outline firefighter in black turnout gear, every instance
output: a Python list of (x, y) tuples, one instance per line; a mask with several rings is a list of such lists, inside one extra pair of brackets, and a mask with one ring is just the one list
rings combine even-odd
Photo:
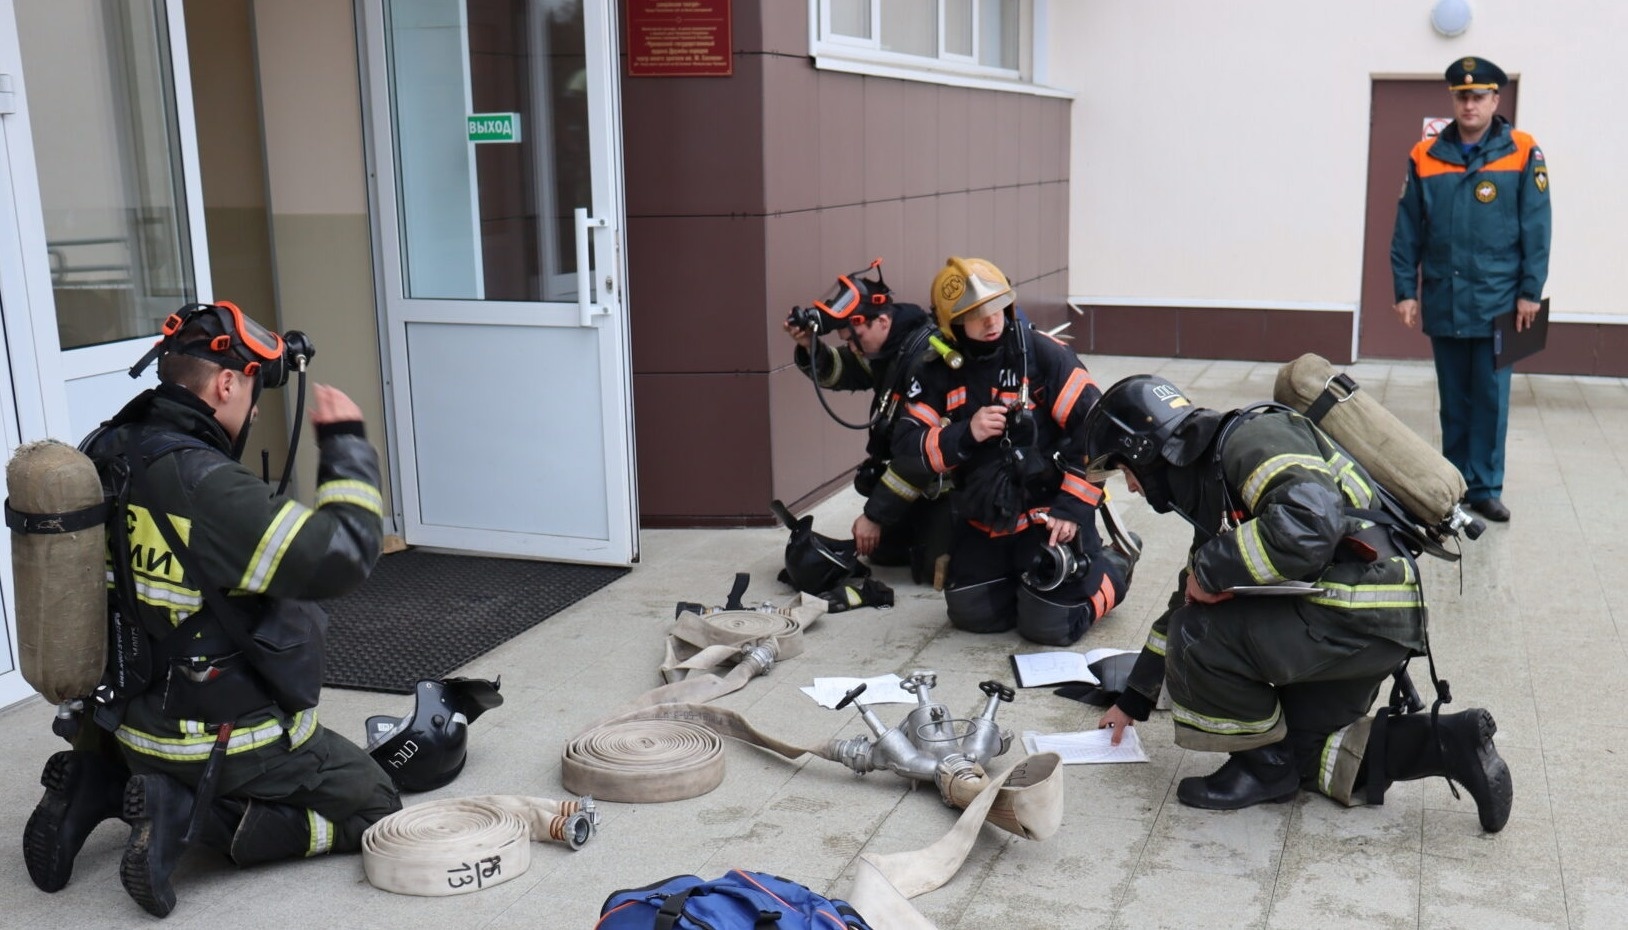
[(1017, 318), (1013, 288), (996, 266), (983, 259), (951, 257), (933, 281), (932, 300), (940, 335), (953, 343), (955, 352), (926, 363), (906, 393), (907, 413), (894, 433), (894, 462), (935, 474), (954, 474), (955, 519), (945, 599), (949, 620), (959, 629), (986, 634), (1015, 629), (1026, 639), (1048, 645), (1071, 645), (1126, 596), (1133, 564), (1130, 558), (1103, 545), (1094, 521), (1103, 490), (1085, 480), (1083, 424), (1100, 390), (1073, 350)]
[[(902, 410), (902, 394), (920, 364), (934, 352), (929, 341), (935, 330), (932, 319), (919, 305), (896, 302), (881, 276), (879, 258), (868, 268), (839, 278), (832, 294), (809, 309), (798, 308), (782, 325), (795, 342), (794, 363), (823, 390), (872, 391), (865, 459), (855, 471), (854, 488), (867, 502), (851, 528), (857, 554), (878, 565), (910, 565), (914, 580), (942, 590), (947, 563), (951, 519), (947, 480), (930, 472), (916, 473), (892, 459), (891, 437)], [(818, 338), (822, 332), (839, 331), (845, 344), (833, 349)]]
[[(1152, 375), (1136, 375), (1111, 386), (1086, 421), (1092, 477), (1102, 479), (1117, 468), (1158, 513), (1177, 512), (1196, 528), (1190, 554), (1165, 613), (1155, 622), (1124, 691), (1098, 724), (1119, 730), (1148, 718), (1163, 681), (1171, 697), (1176, 743), (1184, 748), (1229, 753), (1230, 759), (1210, 776), (1183, 778), (1177, 799), (1192, 807), (1227, 810), (1293, 799), (1303, 785), (1347, 805), (1380, 802), (1391, 782), (1442, 775), (1465, 786), (1475, 801), (1484, 830), (1499, 831), (1508, 819), (1512, 801), (1511, 774), (1491, 741), (1496, 725), (1487, 710), (1393, 714), (1389, 707), (1369, 716), (1380, 685), (1408, 659), (1426, 650), (1425, 608), (1414, 551), (1391, 523), (1368, 473), (1302, 415), (1274, 404), (1225, 413), (1194, 406), (1174, 384)], [(1308, 581), (1317, 591), (1305, 596), (1253, 596), (1227, 588)]]
[(319, 725), (314, 704), (321, 684), (324, 616), (315, 600), (342, 596), (366, 580), (380, 552), (383, 532), (378, 460), (356, 404), (336, 388), (315, 384), (311, 414), (320, 456), (314, 508), (277, 493), (238, 461), (262, 387), (277, 387), (313, 353), (303, 334), (289, 333), (287, 343), (228, 304), (189, 305), (168, 319), (163, 336), (135, 371), (156, 359), (160, 385), (137, 396), (83, 443), (119, 508), (110, 528), (110, 669), (95, 697), (94, 722), (78, 726), (73, 749), (52, 756), (41, 779), (47, 790), (25, 829), (25, 857), (32, 880), (45, 891), (60, 890), (87, 835), (103, 820), (121, 816), (132, 827), (119, 872), (126, 891), (147, 911), (163, 918), (175, 905), (171, 876), (186, 845), (208, 845), (242, 866), (278, 859), (357, 850), (365, 827), (401, 807), (396, 789), (379, 765), (355, 744)]

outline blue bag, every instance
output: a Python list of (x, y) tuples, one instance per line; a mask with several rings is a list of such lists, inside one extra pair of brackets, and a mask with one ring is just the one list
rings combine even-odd
[(675, 876), (644, 887), (614, 892), (606, 899), (595, 930), (872, 930), (871, 926), (845, 901), (823, 897), (801, 884), (766, 873), (734, 870), (711, 882), (692, 875)]

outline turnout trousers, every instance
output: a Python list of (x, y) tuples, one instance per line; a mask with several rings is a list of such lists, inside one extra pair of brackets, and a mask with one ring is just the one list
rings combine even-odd
[[(1333, 611), (1286, 597), (1239, 597), (1215, 605), (1189, 604), (1171, 613), (1167, 630), (1165, 680), (1172, 703), (1176, 744), (1199, 751), (1240, 752), (1290, 739), (1304, 781), (1347, 803), (1368, 734), (1366, 716), (1382, 684), (1410, 655), (1408, 648), (1384, 639), (1357, 634), (1325, 617)], [(1351, 732), (1359, 721), (1361, 734)]]

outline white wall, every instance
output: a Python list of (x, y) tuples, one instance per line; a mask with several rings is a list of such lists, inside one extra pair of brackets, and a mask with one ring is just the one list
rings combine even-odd
[[(1519, 79), (1519, 126), (1537, 137), (1552, 171), (1555, 226), (1548, 288), (1559, 319), (1628, 322), (1628, 270), (1617, 231), (1628, 208), (1628, 176), (1615, 161), (1628, 142), (1628, 125), (1613, 102), (1624, 73), (1620, 43), (1628, 31), (1628, 5), (1616, 0), (1470, 0), (1475, 17), (1468, 31), (1452, 40), (1434, 33), (1428, 19), (1433, 0), (1362, 0), (1342, 3), (1283, 0), (1072, 0), (1051, 4), (1051, 84), (1076, 91), (1071, 150), (1070, 294), (1082, 298), (1136, 298), (1182, 306), (1288, 304), (1356, 306), (1360, 297), (1371, 80), (1377, 77), (1439, 78), (1450, 61), (1468, 55), (1486, 57)], [(1396, 152), (1395, 188), (1400, 189), (1407, 152)], [(1450, 115), (1443, 79), (1443, 115)]]

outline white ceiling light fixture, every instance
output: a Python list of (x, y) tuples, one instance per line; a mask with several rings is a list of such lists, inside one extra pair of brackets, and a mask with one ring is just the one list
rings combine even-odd
[(1433, 28), (1444, 37), (1455, 37), (1465, 32), (1471, 23), (1472, 13), (1468, 0), (1437, 0), (1431, 11), (1430, 17)]

